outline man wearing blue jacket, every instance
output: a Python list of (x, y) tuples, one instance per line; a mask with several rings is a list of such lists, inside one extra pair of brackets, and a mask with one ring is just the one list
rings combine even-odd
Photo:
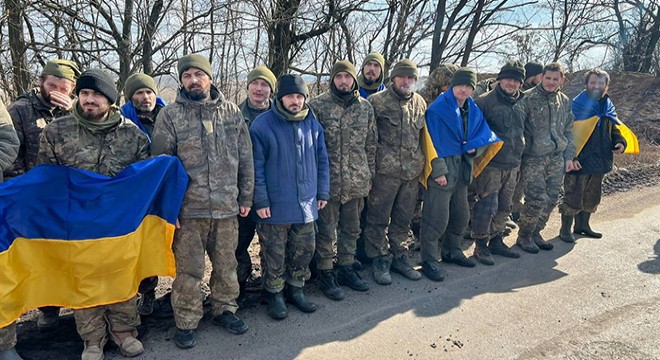
[(306, 85), (299, 75), (286, 74), (279, 78), (275, 106), (255, 119), (250, 129), (253, 146), (255, 177), (254, 210), (262, 252), (264, 285), (268, 295), (267, 313), (274, 319), (284, 319), (288, 314), (284, 299), (284, 289), (286, 283), (288, 301), (304, 312), (314, 312), (317, 306), (306, 299), (303, 293), (303, 286), (310, 276), (309, 265), (315, 250), (315, 233), (314, 222), (318, 216), (318, 210), (324, 208), (329, 198), (329, 164), (322, 127), (306, 104), (308, 93)]
[(150, 140), (155, 126), (156, 118), (159, 112), (167, 104), (158, 95), (158, 89), (155, 80), (149, 75), (138, 73), (130, 76), (126, 81), (124, 88), (124, 92), (126, 103), (121, 108), (121, 113), (133, 122), (148, 136)]

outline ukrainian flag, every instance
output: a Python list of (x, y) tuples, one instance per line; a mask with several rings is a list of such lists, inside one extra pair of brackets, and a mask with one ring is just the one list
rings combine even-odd
[(591, 136), (597, 125), (603, 120), (609, 120), (620, 132), (626, 141), (626, 147), (623, 153), (630, 154), (639, 154), (640, 150), (638, 140), (636, 136), (618, 117), (614, 105), (607, 94), (602, 102), (591, 99), (584, 89), (580, 94), (573, 99), (572, 104), (572, 109), (575, 119), (573, 126), (573, 131), (577, 154), (579, 154)]
[(64, 166), (46, 165), (38, 166), (27, 173), (0, 185), (0, 328), (10, 324), (27, 310), (49, 305), (73, 308), (84, 308), (124, 301), (134, 296), (142, 279), (155, 275), (175, 276), (174, 256), (171, 250), (176, 221), (187, 185), (188, 177), (180, 161), (176, 157), (162, 156), (134, 164), (112, 178), (103, 175)]

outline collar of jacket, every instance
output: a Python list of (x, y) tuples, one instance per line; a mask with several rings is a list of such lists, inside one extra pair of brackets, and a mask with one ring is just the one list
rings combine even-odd
[(116, 105), (111, 105), (109, 109), (108, 113), (104, 119), (99, 121), (91, 121), (84, 118), (81, 115), (78, 108), (78, 103), (79, 102), (75, 101), (72, 107), (72, 114), (79, 124), (94, 134), (106, 132), (113, 128), (122, 121), (122, 116), (119, 109)]
[(357, 102), (360, 96), (357, 84), (354, 84), (352, 91), (347, 93), (343, 93), (338, 91), (333, 82), (330, 85), (330, 92), (334, 100), (340, 104), (345, 108), (347, 108), (354, 103)]
[(523, 98), (524, 94), (518, 89), (516, 93), (513, 95), (509, 95), (504, 92), (499, 83), (498, 84), (495, 89), (498, 99), (500, 102), (511, 105), (515, 104), (518, 101)]
[(181, 104), (187, 107), (202, 108), (207, 108), (211, 109), (219, 107), (225, 100), (224, 96), (216, 86), (212, 84), (210, 90), (210, 100), (205, 100), (199, 101), (190, 99), (179, 89), (178, 96), (177, 94), (176, 102)]
[(537, 92), (541, 95), (545, 97), (549, 97), (554, 96), (559, 93), (561, 86), (558, 87), (555, 91), (551, 92), (546, 91), (540, 82), (535, 88)]

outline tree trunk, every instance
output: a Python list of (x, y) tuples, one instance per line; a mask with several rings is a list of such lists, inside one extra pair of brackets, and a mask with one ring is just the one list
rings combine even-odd
[(27, 47), (24, 37), (23, 30), (23, 17), (24, 5), (21, 0), (6, 0), (5, 7), (8, 23), (8, 33), (10, 50), (12, 63), (13, 83), (15, 95), (21, 94), (29, 90), (30, 86), (30, 75), (27, 63), (26, 51)]

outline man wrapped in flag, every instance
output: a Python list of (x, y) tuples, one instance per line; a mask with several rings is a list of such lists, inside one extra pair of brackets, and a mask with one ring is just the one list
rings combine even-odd
[(437, 258), (439, 241), (442, 241), (441, 256), (443, 262), (454, 263), (461, 266), (474, 267), (475, 263), (464, 255), (460, 247), (463, 232), (469, 221), (469, 212), (467, 198), (467, 189), (473, 178), (474, 158), (483, 154), (489, 144), (500, 142), (499, 138), (490, 129), (482, 113), (471, 97), (476, 85), (476, 72), (470, 68), (460, 68), (453, 75), (450, 88), (438, 97), (426, 110), (426, 125), (422, 134), (422, 147), (426, 160), (425, 167), (420, 180), (426, 188), (422, 213), (420, 234), (422, 263), (422, 273), (434, 281), (443, 281), (444, 275)]
[[(71, 115), (59, 119), (46, 126), (41, 135), (38, 159), (39, 164), (64, 165), (90, 171), (109, 176), (115, 176), (131, 164), (149, 158), (149, 140), (133, 122), (122, 116), (114, 104), (119, 96), (114, 83), (109, 74), (100, 69), (86, 70), (78, 79), (75, 90), (78, 100)], [(92, 360), (103, 359), (103, 348), (106, 342), (108, 331), (124, 356), (136, 356), (144, 351), (142, 344), (137, 338), (136, 326), (141, 322), (136, 310), (136, 300), (134, 296), (124, 301), (82, 309), (74, 310), (77, 329), (84, 342), (82, 360)]]
[(585, 75), (585, 88), (572, 102), (572, 109), (575, 119), (573, 130), (577, 152), (576, 170), (565, 175), (564, 182), (564, 198), (559, 207), (562, 223), (560, 234), (560, 239), (566, 242), (574, 242), (575, 238), (571, 231), (571, 226), (575, 218), (575, 225), (573, 233), (595, 238), (601, 238), (602, 234), (592, 230), (589, 223), (591, 214), (595, 212), (600, 202), (602, 183), (604, 175), (612, 170), (613, 164), (613, 154), (629, 153), (634, 154), (639, 153), (639, 146), (636, 136), (618, 119), (614, 105), (607, 94), (610, 78), (608, 73), (600, 69), (591, 69)]

